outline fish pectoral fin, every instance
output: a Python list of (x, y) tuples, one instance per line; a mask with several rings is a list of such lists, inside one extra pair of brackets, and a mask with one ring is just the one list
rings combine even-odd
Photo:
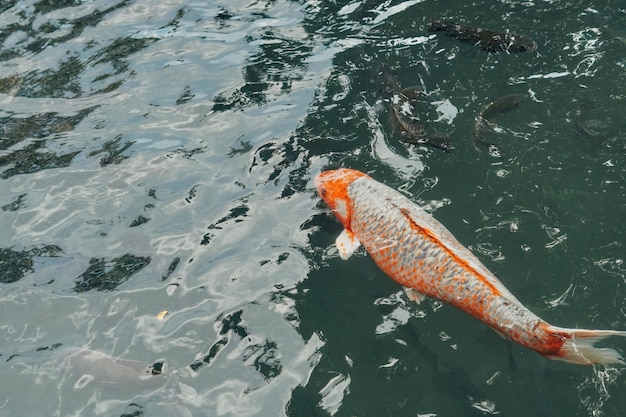
[(510, 337), (509, 337), (504, 333), (501, 331), (494, 328), (492, 328), (496, 333), (497, 334), (503, 339), (509, 341), (511, 341)]
[(410, 300), (413, 301), (419, 305), (422, 302), (427, 298), (427, 296), (412, 288), (404, 287), (404, 289), (405, 293)]
[(341, 259), (346, 260), (353, 255), (356, 250), (360, 247), (361, 243), (351, 231), (345, 228), (337, 238), (335, 243), (339, 253)]

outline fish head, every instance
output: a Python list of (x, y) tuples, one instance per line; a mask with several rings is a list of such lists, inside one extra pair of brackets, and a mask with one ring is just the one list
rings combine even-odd
[(397, 92), (402, 91), (402, 87), (391, 69), (385, 64), (380, 64), (377, 71), (377, 79), (379, 86), (379, 91), (382, 95), (386, 99), (392, 96)]
[(533, 51), (537, 49), (537, 44), (529, 37), (525, 35), (515, 35), (513, 44), (510, 49), (510, 50), (514, 52), (526, 52)]
[(330, 208), (346, 229), (349, 229), (350, 223), (350, 198), (348, 192), (348, 188), (351, 183), (357, 179), (363, 177), (369, 177), (365, 174), (357, 170), (341, 168), (343, 169), (333, 170), (322, 172), (315, 177), (315, 184), (319, 195)]

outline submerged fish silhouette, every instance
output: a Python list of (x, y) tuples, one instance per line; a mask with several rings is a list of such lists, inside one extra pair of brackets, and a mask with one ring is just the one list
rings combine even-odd
[(340, 169), (321, 173), (314, 179), (319, 194), (345, 228), (336, 241), (340, 256), (345, 259), (351, 256), (359, 246), (363, 245), (378, 267), (394, 280), (411, 290), (411, 297), (418, 300), (430, 296), (450, 304), (485, 323), (507, 338), (550, 358), (577, 364), (602, 364), (623, 363), (620, 354), (613, 349), (594, 347), (594, 343), (612, 335), (626, 336), (626, 331), (571, 329), (552, 326), (529, 310), (466, 248), (440, 223), (420, 207), (397, 191), (356, 170)]
[(167, 381), (166, 376), (162, 375), (163, 361), (151, 365), (140, 361), (116, 358), (101, 352), (88, 349), (67, 348), (60, 351), (57, 355), (63, 358), (59, 365), (67, 377), (74, 379), (74, 388), (81, 388), (91, 383), (103, 386), (108, 386), (123, 389), (132, 385), (137, 385), (155, 388), (164, 385)]
[[(99, 351), (83, 348), (64, 348), (56, 353), (55, 358), (59, 360), (59, 367), (74, 389), (85, 389), (89, 386), (96, 386), (104, 388), (109, 391), (135, 393), (143, 391), (155, 393), (153, 400), (161, 415), (169, 417), (191, 417), (191, 413), (182, 399), (184, 397), (191, 398), (197, 395), (195, 389), (175, 379), (174, 373), (163, 373), (163, 362), (161, 361), (150, 364), (139, 361), (117, 358)], [(173, 385), (181, 393), (177, 394), (165, 385)]]
[(499, 97), (483, 106), (478, 116), (476, 117), (473, 128), (473, 145), (478, 151), (483, 151), (488, 149), (499, 153), (494, 144), (485, 142), (485, 137), (494, 130), (494, 126), (493, 119), (497, 116), (501, 114), (517, 108), (527, 95), (521, 94), (510, 94)]
[(525, 35), (520, 35), (508, 32), (500, 32), (479, 28), (468, 27), (451, 21), (435, 19), (429, 23), (428, 30), (430, 32), (444, 31), (449, 36), (465, 42), (471, 43), (488, 52), (522, 52), (535, 50), (538, 46), (531, 38)]
[(379, 67), (378, 76), (381, 92), (390, 104), (390, 112), (391, 122), (394, 129), (399, 132), (402, 141), (413, 144), (422, 144), (434, 147), (450, 152), (455, 149), (448, 135), (442, 132), (428, 133), (424, 124), (415, 114), (415, 109), (411, 101), (418, 98), (421, 94), (421, 90), (416, 87), (403, 88), (389, 67), (383, 64)]

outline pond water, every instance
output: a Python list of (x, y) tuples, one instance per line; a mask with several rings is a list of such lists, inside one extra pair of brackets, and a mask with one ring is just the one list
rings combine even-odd
[[(9, 416), (430, 416), (622, 416), (626, 414), (624, 367), (584, 367), (551, 361), (502, 339), (480, 322), (434, 299), (414, 305), (362, 250), (346, 262), (339, 259), (333, 243), (341, 227), (316, 194), (312, 177), (323, 169), (356, 168), (401, 191), (428, 210), (481, 259), (527, 307), (557, 326), (626, 330), (626, 121), (626, 11), (623, 2), (499, 1), (366, 0), (359, 2), (307, 1), (6, 0), (0, 4), (0, 372), (0, 417)], [(431, 132), (446, 132), (456, 149), (452, 152), (408, 143), (393, 124), (376, 75), (382, 64), (391, 69), (402, 86), (417, 86), (423, 92), (414, 109)], [(432, 18), (450, 19), (467, 25), (524, 34), (536, 41), (536, 51), (494, 54), (427, 28)], [(485, 104), (508, 94), (525, 95), (518, 107), (494, 116), (482, 139), (494, 146), (478, 150), (473, 136), (477, 117)], [(626, 354), (626, 340), (614, 338), (602, 342)], [(148, 370), (162, 367), (162, 376)]]

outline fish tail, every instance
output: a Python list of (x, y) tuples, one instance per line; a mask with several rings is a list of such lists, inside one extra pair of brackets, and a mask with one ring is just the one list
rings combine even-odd
[(553, 328), (556, 334), (563, 336), (565, 339), (559, 350), (554, 355), (547, 355), (552, 359), (556, 359), (571, 363), (584, 365), (595, 364), (624, 364), (622, 357), (616, 350), (609, 348), (599, 348), (594, 346), (594, 344), (610, 336), (619, 336), (626, 337), (626, 331), (600, 330), (574, 329)]

